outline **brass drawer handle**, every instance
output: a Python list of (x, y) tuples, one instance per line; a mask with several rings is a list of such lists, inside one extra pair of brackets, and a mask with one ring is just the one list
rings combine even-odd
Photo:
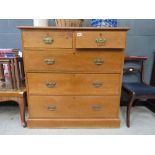
[(54, 88), (56, 86), (56, 82), (47, 82), (46, 85), (48, 88)]
[(95, 88), (99, 88), (103, 86), (103, 83), (99, 82), (100, 81), (95, 81), (94, 83), (93, 81), (93, 85)]
[(52, 57), (52, 59), (44, 59), (44, 62), (48, 65), (52, 65), (56, 62), (55, 61)]
[(105, 43), (106, 42), (106, 38), (96, 38), (96, 43)]
[(56, 110), (56, 106), (54, 105), (48, 105), (47, 109), (50, 111), (55, 111)]
[(43, 38), (44, 43), (47, 44), (52, 44), (54, 41), (55, 40), (51, 37), (47, 36)]
[(104, 62), (104, 60), (100, 58), (96, 58), (94, 61), (95, 64), (98, 65), (102, 65)]
[(92, 109), (95, 111), (98, 111), (102, 109), (102, 106), (98, 104), (94, 104), (96, 105), (92, 105)]

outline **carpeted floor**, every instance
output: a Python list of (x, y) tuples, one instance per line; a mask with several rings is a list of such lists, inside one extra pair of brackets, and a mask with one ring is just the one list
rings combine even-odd
[(121, 119), (121, 127), (117, 129), (33, 129), (23, 128), (20, 123), (19, 110), (17, 106), (0, 106), (0, 134), (3, 135), (11, 135), (9, 134), (16, 135), (49, 135), (98, 135), (146, 135), (154, 135), (155, 133), (155, 113), (152, 112), (146, 108), (141, 106), (134, 107), (132, 110), (131, 119), (131, 127), (127, 129), (125, 122), (125, 112), (126, 108), (125, 107), (121, 107), (120, 117)]

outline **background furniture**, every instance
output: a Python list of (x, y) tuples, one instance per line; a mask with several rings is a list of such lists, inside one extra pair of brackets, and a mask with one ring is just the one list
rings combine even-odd
[(57, 27), (81, 27), (84, 20), (82, 19), (55, 19), (55, 23)]
[(155, 51), (153, 54), (153, 62), (152, 73), (150, 83), (152, 86), (155, 86)]
[(3, 64), (0, 64), (0, 79), (3, 80), (5, 79), (4, 74)]
[(26, 127), (25, 112), (26, 96), (26, 89), (20, 89), (22, 90), (9, 91), (11, 90), (4, 91), (0, 91), (0, 102), (9, 101), (15, 101), (19, 106), (20, 111), (20, 115), (21, 123), (23, 127)]
[[(13, 71), (15, 71), (14, 67), (14, 63), (13, 58), (0, 58), (1, 72), (1, 73), (3, 77), (2, 76), (2, 80), (1, 83), (2, 81), (1, 89), (6, 89), (4, 90), (9, 89), (15, 89), (15, 78), (14, 80), (15, 76), (15, 72)], [(8, 74), (5, 78), (4, 73), (4, 66), (2, 65), (7, 65), (8, 70)]]
[[(23, 127), (27, 126), (26, 125), (25, 116), (25, 111), (26, 95), (26, 91), (24, 81), (24, 71), (22, 58), (18, 57), (11, 57), (9, 58), (0, 58), (1, 72), (0, 88), (0, 102), (7, 101), (14, 101), (19, 105), (20, 111), (21, 122)], [(7, 65), (8, 67), (8, 76), (4, 75), (4, 66), (2, 65)]]
[[(152, 72), (151, 76), (150, 85), (155, 86), (155, 51), (153, 54), (153, 61)], [(155, 99), (150, 99), (148, 100), (149, 104), (148, 102), (147, 106), (151, 111), (155, 113)]]
[(120, 97), (122, 80), (124, 57), (124, 52), (126, 40), (126, 32), (129, 28), (73, 28), (41, 27), (37, 28), (31, 27), (19, 27), (22, 31), (22, 40), (24, 55), (24, 62), (26, 74), (26, 79), (28, 94), (28, 105), (29, 117), (27, 122), (29, 128), (40, 127), (87, 127), (91, 128), (96, 127), (119, 127), (120, 125), (119, 113), (120, 103)]
[[(8, 58), (0, 58), (1, 74), (1, 80), (5, 83), (7, 84), (3, 87), (0, 88), (2, 89), (8, 89), (6, 90), (11, 89), (19, 89), (25, 87), (25, 78), (24, 73), (23, 62), (21, 57), (12, 57)], [(4, 65), (6, 64), (8, 68), (8, 76), (4, 76)]]
[(130, 98), (129, 102), (127, 106), (126, 119), (127, 127), (130, 127), (130, 112), (134, 102), (135, 101), (143, 99), (148, 99), (155, 98), (155, 87), (153, 87), (145, 83), (143, 78), (144, 68), (144, 62), (147, 58), (146, 57), (134, 56), (130, 56), (125, 58), (125, 62), (128, 62), (139, 63), (140, 67), (139, 68), (135, 67), (130, 67), (124, 68), (124, 74), (134, 74), (139, 77), (139, 82), (123, 82), (123, 89), (130, 97)]

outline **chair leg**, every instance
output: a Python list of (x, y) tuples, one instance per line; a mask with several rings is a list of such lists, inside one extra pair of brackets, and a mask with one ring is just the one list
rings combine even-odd
[(25, 116), (25, 97), (23, 97), (25, 96), (21, 97), (18, 99), (18, 103), (20, 111), (20, 115), (21, 121), (23, 127), (26, 127), (27, 123), (26, 125)]
[(134, 107), (138, 101), (138, 99), (135, 99), (133, 103), (132, 107)]
[(130, 126), (130, 111), (132, 107), (133, 103), (135, 99), (134, 95), (132, 95), (128, 105), (127, 106), (126, 118), (126, 122), (128, 129)]

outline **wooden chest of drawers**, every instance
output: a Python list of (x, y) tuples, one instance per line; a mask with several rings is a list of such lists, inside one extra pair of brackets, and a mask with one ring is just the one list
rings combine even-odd
[(81, 127), (95, 128), (104, 127), (120, 127), (120, 122), (119, 115), (120, 97), (122, 78), (122, 74), (124, 58), (124, 52), (126, 41), (126, 33), (129, 28), (67, 28), (45, 27), (40, 28), (28, 27), (19, 27), (22, 31), (22, 40), (25, 70), (26, 74), (26, 82), (28, 94), (28, 113), (29, 111), (28, 127), (32, 128), (39, 127), (56, 127), (54, 128)]

